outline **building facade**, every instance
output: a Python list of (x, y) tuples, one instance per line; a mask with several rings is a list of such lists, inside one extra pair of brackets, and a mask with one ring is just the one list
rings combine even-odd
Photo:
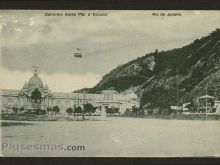
[(105, 110), (108, 108), (119, 108), (119, 113), (125, 113), (126, 109), (130, 109), (134, 106), (139, 107), (139, 100), (137, 96), (134, 92), (132, 88), (127, 90), (122, 93), (118, 93), (117, 91), (113, 90), (104, 90), (98, 94), (77, 93), (57, 92), (53, 92), (49, 89), (47, 85), (44, 85), (42, 79), (38, 75), (37, 70), (35, 70), (34, 75), (30, 78), (28, 82), (25, 82), (22, 89), (18, 90), (4, 89), (0, 91), (0, 107), (1, 112), (12, 112), (12, 108), (15, 107), (20, 108), (24, 108), (24, 110), (34, 110), (41, 109), (46, 110), (47, 108), (51, 108), (55, 106), (59, 107), (62, 114), (66, 113), (66, 109), (70, 107), (75, 108), (73, 107), (79, 106), (83, 107), (83, 104), (90, 103), (94, 106), (97, 107), (97, 111)]

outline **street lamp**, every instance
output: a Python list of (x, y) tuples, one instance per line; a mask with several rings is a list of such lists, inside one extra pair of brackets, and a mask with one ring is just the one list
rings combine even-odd
[(83, 120), (85, 117), (85, 113), (84, 115), (85, 111), (85, 108), (84, 110), (86, 96), (86, 91), (84, 89), (83, 94), (84, 98), (83, 101), (83, 105), (82, 110), (83, 108)]
[[(207, 83), (206, 86), (206, 96), (209, 96), (208, 95), (208, 84), (210, 83)], [(207, 97), (206, 98), (206, 121), (207, 119)]]
[(176, 94), (176, 108), (178, 113), (179, 109), (179, 81), (178, 83), (179, 77), (179, 71), (177, 67), (177, 76), (176, 80), (177, 78), (176, 83), (177, 88), (175, 89), (177, 89)]

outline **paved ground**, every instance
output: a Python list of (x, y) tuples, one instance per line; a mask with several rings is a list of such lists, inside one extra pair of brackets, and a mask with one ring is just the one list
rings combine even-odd
[(23, 151), (24, 152), (7, 150), (2, 153), (5, 156), (137, 156), (143, 157), (148, 156), (207, 156), (220, 155), (220, 121), (207, 121), (175, 120), (142, 119), (128, 118), (107, 118), (107, 121), (84, 121), (62, 122), (41, 122), (37, 121), (33, 122), (28, 121), (28, 123), (33, 123), (33, 125), (18, 126), (2, 127), (2, 143), (14, 145), (46, 145), (58, 145), (62, 144), (65, 146), (69, 145), (76, 146), (86, 146), (84, 151), (50, 151), (41, 152), (35, 151), (31, 152)]

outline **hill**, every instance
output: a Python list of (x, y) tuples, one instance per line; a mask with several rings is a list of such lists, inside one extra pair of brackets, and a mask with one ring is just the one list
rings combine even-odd
[[(220, 53), (220, 29), (216, 29), (207, 36), (197, 39), (190, 44), (181, 48), (164, 51), (156, 51), (145, 55), (116, 68), (104, 76), (102, 80), (94, 87), (88, 90), (92, 93), (101, 92), (99, 91), (112, 87), (119, 92), (121, 92), (133, 86), (136, 93), (141, 101), (141, 106), (148, 104), (149, 107), (158, 107), (167, 108), (171, 105), (176, 105), (178, 99), (178, 104), (190, 101), (196, 97), (205, 94), (205, 89), (208, 82), (208, 94), (218, 96), (220, 92), (216, 90), (216, 85), (220, 83), (219, 79), (220, 77), (220, 59), (219, 61)], [(178, 97), (177, 94), (177, 87), (178, 89)]]

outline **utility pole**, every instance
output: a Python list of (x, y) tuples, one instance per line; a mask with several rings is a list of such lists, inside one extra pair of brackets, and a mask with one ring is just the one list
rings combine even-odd
[(79, 92), (77, 93), (78, 95), (78, 108), (79, 106)]
[(207, 119), (207, 102), (208, 90), (208, 82), (206, 85), (206, 121)]
[(178, 80), (179, 78), (178, 73), (179, 75), (178, 67), (177, 70), (177, 76), (176, 80), (177, 78), (176, 83), (177, 88), (176, 95), (176, 100), (177, 98), (176, 102), (177, 112), (179, 110), (178, 101), (179, 94), (179, 90), (178, 87), (179, 89), (179, 84)]
[(86, 93), (84, 89), (83, 95), (84, 97), (83, 106), (82, 110), (83, 108), (83, 120), (85, 117), (85, 108), (84, 110), (85, 101)]

